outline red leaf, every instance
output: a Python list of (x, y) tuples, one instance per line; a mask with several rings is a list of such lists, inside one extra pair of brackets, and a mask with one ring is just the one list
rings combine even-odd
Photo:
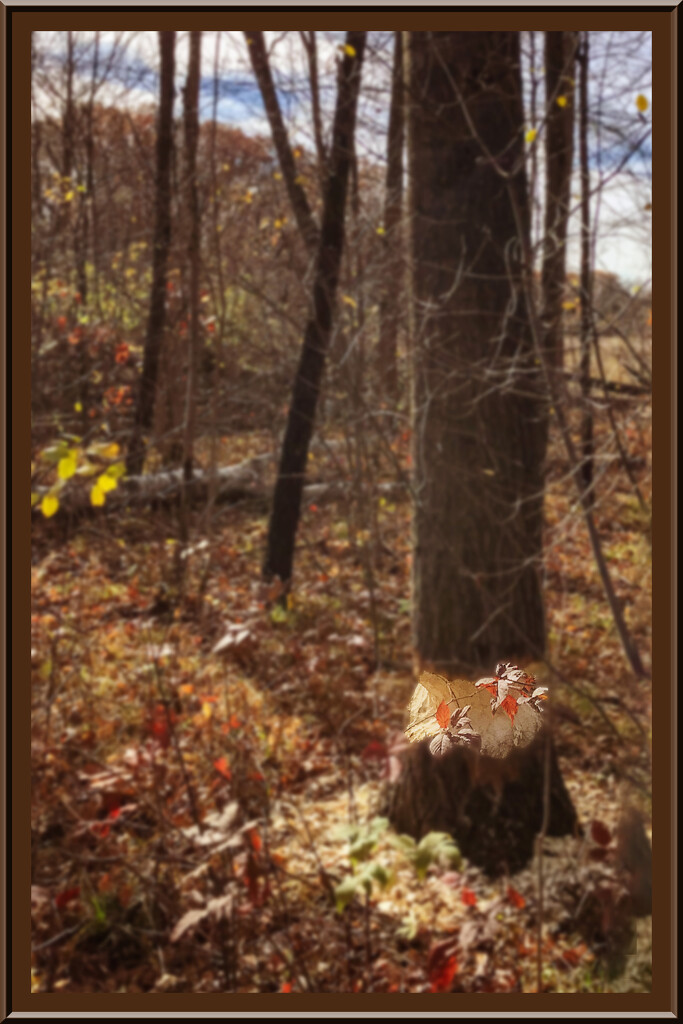
[(430, 988), (432, 992), (449, 992), (454, 978), (458, 970), (458, 963), (454, 954), (444, 961), (430, 970)]
[(450, 723), (451, 713), (448, 704), (443, 700), (439, 705), (436, 712), (436, 718), (437, 722), (442, 729), (446, 729)]
[(477, 903), (477, 897), (475, 893), (471, 890), (465, 887), (464, 886), (461, 892), (461, 897), (462, 901), (465, 906), (475, 906)]
[(252, 848), (258, 853), (262, 848), (262, 841), (260, 836), (256, 830), (249, 830), (248, 834)]
[(611, 833), (607, 826), (602, 822), (598, 820), (593, 820), (591, 824), (591, 837), (596, 843), (602, 846), (606, 846), (610, 844), (611, 840)]
[(501, 703), (500, 707), (507, 713), (512, 723), (514, 723), (514, 718), (518, 709), (517, 701), (512, 697), (508, 695)]
[(575, 966), (583, 956), (587, 948), (585, 944), (581, 943), (580, 945), (574, 948), (563, 951), (562, 955), (562, 959), (571, 966)]
[(525, 898), (515, 889), (511, 886), (508, 886), (507, 891), (507, 900), (511, 903), (518, 909), (522, 909), (526, 904)]
[(292, 991), (292, 983), (290, 982), (284, 982), (281, 987), (280, 992), (284, 993), (288, 993)]
[(220, 757), (213, 762), (214, 767), (222, 776), (228, 780), (231, 780), (231, 773), (226, 757)]
[(498, 697), (498, 682), (497, 678), (488, 678), (480, 680), (475, 683), (476, 688), (482, 687), (485, 689), (495, 697)]
[(361, 754), (361, 758), (368, 760), (372, 759), (383, 760), (387, 757), (388, 752), (385, 744), (377, 740), (373, 740), (365, 747)]
[(55, 897), (55, 904), (58, 909), (62, 909), (73, 899), (79, 896), (81, 887), (77, 886), (72, 888), (64, 890)]

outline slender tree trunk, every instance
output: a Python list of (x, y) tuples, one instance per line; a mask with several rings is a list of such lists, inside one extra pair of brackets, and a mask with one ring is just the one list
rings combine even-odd
[(262, 32), (244, 32), (253, 69), (259, 86), (271, 129), (273, 140), (290, 201), (301, 235), (310, 254), (315, 253), (318, 243), (318, 231), (304, 189), (298, 180), (298, 173), (282, 116), (271, 72)]
[(590, 358), (593, 322), (593, 275), (591, 263), (590, 200), (590, 179), (588, 145), (588, 83), (589, 61), (589, 32), (584, 32), (580, 54), (580, 81), (579, 85), (580, 101), (579, 133), (581, 187), (581, 256), (580, 279), (580, 377), (582, 401), (581, 442), (581, 477), (590, 505), (594, 500), (593, 462), (594, 450), (592, 406), (590, 392)]
[(140, 475), (144, 462), (146, 443), (144, 435), (152, 425), (160, 356), (165, 325), (166, 282), (168, 253), (171, 237), (171, 169), (173, 150), (173, 116), (175, 53), (175, 31), (161, 31), (159, 35), (161, 58), (160, 93), (157, 138), (157, 160), (155, 194), (155, 218), (151, 299), (142, 373), (137, 396), (134, 423), (127, 456), (127, 472), (132, 475)]
[(188, 228), (189, 304), (190, 320), (184, 450), (184, 479), (190, 481), (192, 474), (193, 452), (196, 412), (196, 380), (200, 338), (199, 311), (200, 218), (197, 183), (197, 149), (199, 130), (199, 114), (198, 110), (201, 50), (201, 31), (190, 31), (190, 54), (187, 80), (184, 95), (184, 113)]
[(324, 199), (321, 234), (315, 262), (311, 315), (306, 327), (303, 346), (295, 380), (283, 445), (270, 520), (263, 574), (266, 579), (278, 577), (288, 587), (291, 581), (295, 545), (309, 445), (312, 435), (318, 398), (333, 322), (335, 299), (344, 240), (347, 186), (352, 155), (357, 103), (366, 32), (348, 32), (346, 38), (346, 49), (339, 68), (337, 101), (333, 129), (329, 170)]
[(311, 102), (315, 144), (317, 157), (319, 178), (323, 192), (327, 173), (327, 154), (323, 138), (322, 117), (321, 113), (317, 53), (316, 31), (307, 32), (303, 31), (300, 34), (308, 58), (311, 95)]
[(199, 306), (200, 218), (197, 179), (197, 151), (199, 131), (199, 96), (201, 49), (201, 31), (191, 31), (188, 71), (184, 94), (184, 117), (186, 196), (188, 227), (187, 259), (189, 270), (189, 322), (187, 364), (187, 383), (185, 401), (185, 415), (183, 445), (183, 477), (185, 485), (182, 489), (180, 523), (182, 544), (186, 543), (189, 536), (189, 504), (187, 498), (187, 487), (192, 479), (196, 420), (197, 384), (200, 339)]
[(545, 215), (543, 246), (541, 320), (544, 332), (544, 342), (550, 363), (562, 370), (564, 361), (562, 305), (565, 295), (567, 231), (573, 158), (574, 99), (573, 76), (576, 46), (576, 34), (571, 32), (545, 32), (546, 109), (545, 150), (546, 166)]
[(377, 350), (377, 369), (381, 387), (388, 397), (396, 397), (398, 390), (398, 362), (397, 339), (399, 326), (403, 319), (402, 294), (403, 249), (401, 235), (401, 222), (403, 191), (403, 147), (404, 143), (403, 78), (403, 41), (401, 32), (396, 32), (392, 78), (392, 88), (387, 147), (387, 168), (385, 190), (383, 237), (386, 248), (386, 257), (382, 271), (379, 307), (379, 334)]
[(498, 659), (538, 656), (545, 646), (544, 610), (539, 575), (542, 546), (542, 511), (546, 405), (541, 390), (521, 288), (522, 241), (518, 238), (511, 193), (523, 215), (528, 241), (529, 211), (523, 148), (519, 40), (516, 32), (411, 33), (409, 36), (409, 143), (413, 279), (414, 391), (413, 428), (416, 506), (415, 510), (413, 572), (414, 645), (422, 661), (444, 671), (495, 665)]

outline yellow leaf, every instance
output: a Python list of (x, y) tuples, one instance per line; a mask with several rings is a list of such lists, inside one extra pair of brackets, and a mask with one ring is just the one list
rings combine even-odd
[(561, 107), (561, 108), (565, 108), (568, 104), (568, 100), (566, 96), (559, 96), (557, 99), (557, 105)]
[(561, 304), (564, 311), (572, 311), (576, 309), (576, 302), (572, 301), (566, 301)]
[(41, 510), (47, 519), (56, 513), (59, 507), (59, 501), (54, 495), (48, 494), (43, 499), (41, 505)]
[(104, 448), (101, 453), (104, 458), (115, 458), (120, 452), (120, 448), (117, 443), (113, 442)]
[(203, 716), (207, 720), (211, 718), (213, 713), (213, 704), (206, 702), (202, 703), (201, 711)]
[(273, 176), (274, 180), (278, 181), (282, 180), (282, 174), (279, 172), (274, 172)]
[(345, 54), (351, 57), (356, 57), (356, 51), (354, 47), (349, 44), (345, 44), (340, 48)]
[(379, 226), (378, 228), (377, 226), (376, 232), (378, 235), (383, 236), (386, 234), (385, 229), (383, 226)]
[(83, 408), (81, 401), (77, 401), (74, 405), (74, 410), (79, 413), (82, 412)]
[(105, 475), (109, 477), (117, 480), (126, 474), (125, 462), (117, 462), (108, 467)]
[(649, 103), (647, 99), (644, 95), (640, 94), (636, 97), (636, 101), (635, 101), (637, 109), (641, 112), (645, 112), (649, 107)]
[(90, 496), (91, 506), (103, 506), (106, 499), (104, 491), (96, 483), (91, 490)]
[(345, 295), (342, 298), (343, 302), (352, 308), (357, 308), (357, 303), (351, 296)]
[(533, 143), (536, 138), (538, 134), (537, 130), (532, 128), (525, 134), (525, 141), (528, 143)]
[(69, 202), (73, 200), (75, 194), (73, 190), (71, 190), (65, 194), (64, 198), (65, 202)]
[(76, 461), (73, 457), (70, 456), (60, 459), (57, 470), (59, 479), (66, 480), (75, 474), (77, 467)]
[(118, 482), (114, 477), (110, 476), (105, 473), (100, 475), (97, 480), (95, 486), (99, 488), (104, 493), (114, 490), (118, 486)]

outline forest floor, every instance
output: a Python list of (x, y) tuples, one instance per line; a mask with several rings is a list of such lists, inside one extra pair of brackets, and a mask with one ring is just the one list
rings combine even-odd
[[(219, 507), (193, 521), (191, 546), (178, 559), (177, 521), (170, 512), (94, 517), (61, 539), (46, 521), (35, 524), (32, 575), (32, 990), (36, 992), (535, 992), (539, 978), (537, 866), (493, 882), (437, 842), (421, 861), (380, 816), (382, 790), (395, 766), (408, 701), (414, 685), (410, 625), (410, 502), (369, 496), (370, 500), (308, 504), (300, 525), (294, 591), (284, 607), (259, 579), (267, 516), (249, 504)], [(650, 682), (632, 682), (558, 447), (546, 501), (545, 589), (549, 630), (548, 664), (532, 667), (558, 707), (556, 741), (562, 771), (585, 834), (547, 843), (540, 964), (543, 991), (556, 992), (647, 991), (651, 985), (650, 918), (637, 919), (625, 957), (612, 957), (611, 935), (632, 925), (620, 918), (623, 888), (616, 866), (623, 809), (634, 806), (650, 827)], [(617, 461), (599, 464), (597, 519), (608, 564), (632, 634), (648, 669), (651, 655), (651, 542), (649, 519)], [(651, 440), (648, 416), (621, 422), (642, 497), (650, 504)], [(269, 437), (256, 432), (225, 439), (220, 464), (269, 451)], [(324, 481), (339, 472), (339, 457), (322, 450), (311, 461), (311, 477)], [(396, 438), (395, 456), (407, 462), (408, 438)]]

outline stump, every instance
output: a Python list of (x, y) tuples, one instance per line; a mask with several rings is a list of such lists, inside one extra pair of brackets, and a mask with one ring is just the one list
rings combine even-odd
[[(453, 836), (464, 857), (491, 876), (519, 871), (530, 861), (543, 820), (544, 767), (546, 735), (542, 730), (530, 745), (501, 759), (482, 756), (464, 747), (458, 747), (441, 759), (429, 753), (429, 739), (411, 746), (405, 751), (401, 775), (388, 789), (384, 811), (394, 828), (417, 839), (431, 831), (448, 832)], [(551, 739), (550, 758), (550, 797), (547, 835), (558, 836), (577, 833), (579, 829), (576, 813), (564, 783)]]

